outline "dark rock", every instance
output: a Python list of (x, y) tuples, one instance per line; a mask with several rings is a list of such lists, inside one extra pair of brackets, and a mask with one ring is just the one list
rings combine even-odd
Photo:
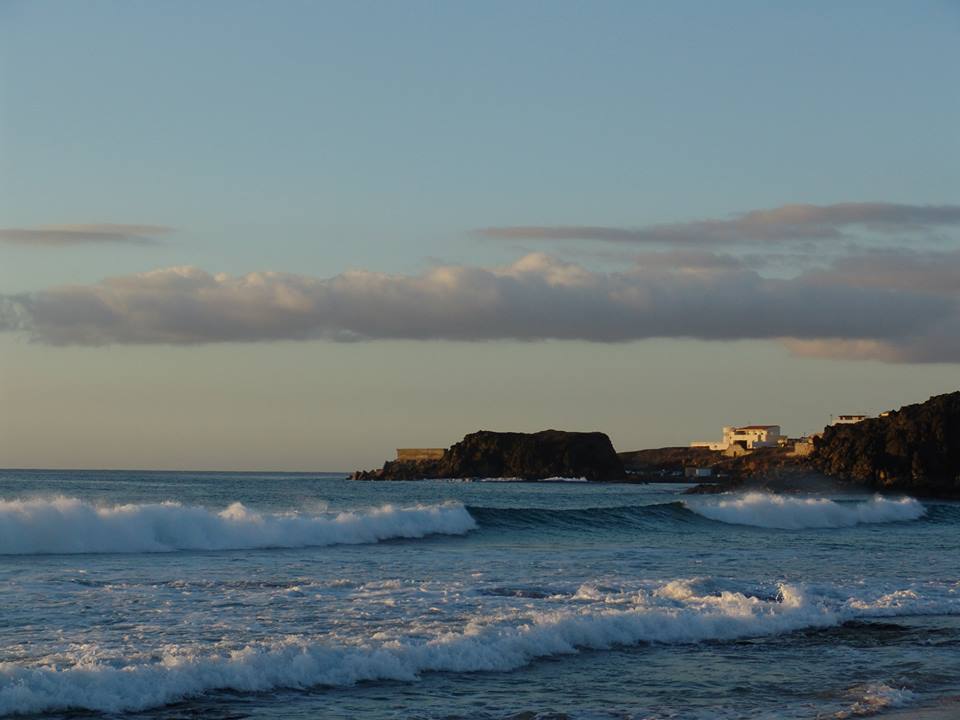
[(851, 424), (828, 426), (820, 437), (815, 438), (813, 454), (803, 457), (794, 457), (784, 448), (774, 448), (759, 450), (743, 457), (717, 463), (714, 468), (722, 468), (729, 477), (718, 485), (700, 485), (687, 492), (702, 493), (752, 490), (756, 489), (774, 492), (876, 492), (906, 494), (921, 497), (960, 498), (960, 391), (930, 398), (927, 402), (906, 406), (883, 416)]
[(736, 491), (740, 492), (759, 491), (782, 494), (819, 494), (846, 491), (863, 491), (863, 488), (841, 488), (836, 481), (811, 468), (801, 459), (775, 452), (779, 448), (765, 448), (750, 455), (732, 459), (726, 462), (724, 475), (718, 483), (696, 485), (685, 492), (689, 494), (712, 494)]
[(836, 425), (825, 428), (823, 435), (815, 440), (815, 449), (810, 458), (810, 466), (842, 483), (861, 486), (873, 490), (931, 496), (960, 497), (960, 391), (952, 393), (933, 397), (923, 403), (906, 406), (885, 416), (866, 420), (852, 425)]
[(563, 477), (585, 478), (590, 481), (622, 481), (626, 478), (623, 466), (606, 434), (598, 432), (587, 433), (546, 430), (535, 433), (512, 433), (481, 431), (469, 434), (461, 441), (449, 448), (440, 460), (405, 461), (387, 461), (381, 470), (356, 472), (351, 477), (362, 480), (402, 480), (428, 478), (467, 478), (508, 477), (529, 480)]

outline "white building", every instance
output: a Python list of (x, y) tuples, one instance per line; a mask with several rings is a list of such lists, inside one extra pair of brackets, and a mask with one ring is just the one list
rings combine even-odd
[(779, 445), (782, 437), (779, 425), (749, 425), (745, 426), (723, 426), (723, 438), (720, 442), (712, 441), (691, 442), (691, 447), (704, 447), (718, 451), (724, 451), (734, 445), (738, 445), (747, 450), (763, 447), (775, 447)]
[(831, 425), (850, 424), (855, 424), (869, 418), (869, 416), (865, 414), (842, 414), (836, 416)]

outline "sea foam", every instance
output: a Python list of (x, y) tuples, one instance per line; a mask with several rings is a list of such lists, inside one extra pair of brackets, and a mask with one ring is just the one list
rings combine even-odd
[(370, 543), (393, 538), (419, 538), (433, 534), (463, 534), (475, 528), (475, 521), (461, 504), (453, 503), (407, 507), (383, 506), (366, 510), (316, 514), (255, 512), (236, 502), (219, 512), (196, 506), (185, 506), (175, 502), (99, 506), (79, 499), (60, 496), (55, 498), (0, 501), (0, 554), (118, 553), (165, 552), (180, 550), (220, 550), (300, 547)]
[(916, 520), (926, 513), (924, 506), (913, 498), (889, 499), (878, 496), (859, 502), (838, 502), (824, 498), (811, 498), (789, 497), (764, 493), (752, 492), (743, 495), (713, 499), (686, 500), (684, 504), (686, 508), (699, 515), (720, 522), (768, 528), (791, 529), (842, 528), (868, 523), (883, 523)]
[(646, 642), (675, 644), (779, 634), (801, 629), (833, 626), (855, 617), (870, 617), (871, 609), (810, 595), (802, 587), (780, 584), (776, 598), (762, 598), (738, 592), (703, 592), (694, 581), (676, 580), (629, 597), (628, 605), (527, 613), (507, 620), (476, 617), (457, 632), (378, 643), (368, 640), (360, 644), (334, 645), (317, 638), (290, 638), (228, 650), (199, 647), (168, 647), (156, 662), (102, 663), (89, 654), (83, 663), (69, 667), (49, 665), (29, 667), (0, 663), (0, 715), (80, 708), (103, 712), (120, 712), (157, 707), (217, 689), (252, 691), (320, 686), (347, 686), (364, 681), (387, 680), (410, 681), (427, 672), (507, 671), (526, 665), (537, 658)]
[(849, 691), (856, 699), (849, 708), (837, 712), (832, 716), (838, 720), (846, 720), (850, 718), (876, 715), (889, 708), (901, 707), (910, 703), (916, 699), (915, 693), (909, 689), (892, 687), (884, 683), (868, 683), (868, 684), (853, 687)]

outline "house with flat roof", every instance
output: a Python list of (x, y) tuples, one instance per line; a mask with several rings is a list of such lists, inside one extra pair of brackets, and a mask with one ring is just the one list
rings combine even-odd
[(854, 424), (860, 422), (869, 418), (869, 415), (857, 413), (859, 414), (842, 414), (838, 415), (832, 420), (831, 425), (850, 424)]
[(732, 426), (723, 426), (723, 436), (721, 441), (697, 441), (691, 443), (691, 447), (704, 447), (718, 451), (725, 451), (735, 445), (747, 450), (751, 450), (761, 447), (777, 447), (781, 442), (783, 436), (779, 425), (758, 425)]

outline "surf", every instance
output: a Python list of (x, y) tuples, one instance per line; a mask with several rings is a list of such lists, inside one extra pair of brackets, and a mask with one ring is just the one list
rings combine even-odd
[(765, 493), (751, 492), (742, 495), (705, 500), (686, 500), (683, 505), (691, 511), (708, 519), (730, 524), (789, 530), (845, 528), (863, 524), (900, 522), (917, 520), (926, 514), (926, 508), (915, 499), (907, 497), (892, 499), (875, 496), (866, 501), (850, 502), (839, 502), (825, 498), (789, 497)]
[(111, 553), (148, 553), (190, 550), (237, 550), (314, 547), (344, 544), (362, 544), (402, 538), (413, 539), (434, 535), (462, 535), (476, 528), (476, 523), (461, 503), (452, 503), (399, 507), (389, 504), (362, 510), (308, 514), (300, 512), (257, 512), (236, 501), (220, 511), (175, 502), (111, 505), (98, 505), (77, 498), (61, 497), (0, 501), (0, 555)]
[(167, 647), (155, 662), (98, 661), (95, 653), (76, 666), (48, 665), (29, 667), (0, 662), (0, 715), (79, 709), (111, 713), (158, 707), (215, 690), (228, 689), (244, 692), (261, 692), (282, 688), (341, 687), (376, 681), (413, 681), (431, 672), (505, 672), (525, 666), (541, 658), (648, 643), (687, 644), (786, 634), (801, 630), (836, 627), (849, 620), (957, 610), (954, 599), (933, 604), (915, 593), (900, 593), (894, 606), (887, 596), (841, 600), (829, 594), (819, 595), (800, 586), (780, 582), (772, 597), (714, 588), (698, 579), (679, 579), (627, 595), (592, 597), (593, 602), (582, 609), (565, 605), (556, 610), (522, 611), (510, 617), (481, 615), (466, 619), (460, 630), (432, 634), (425, 638), (415, 636), (381, 643), (369, 638), (357, 644), (337, 645), (316, 638), (290, 637), (221, 651), (202, 646)]
[(750, 526), (761, 528), (791, 530), (847, 528), (865, 524), (915, 521), (928, 516), (927, 507), (913, 498), (890, 499), (878, 496), (862, 501), (837, 501), (820, 497), (809, 498), (791, 497), (755, 492), (738, 495), (724, 495), (645, 505), (575, 508), (507, 508), (468, 506), (468, 510), (481, 527), (521, 529), (538, 527), (575, 532), (599, 531), (615, 528), (647, 530), (705, 523)]

